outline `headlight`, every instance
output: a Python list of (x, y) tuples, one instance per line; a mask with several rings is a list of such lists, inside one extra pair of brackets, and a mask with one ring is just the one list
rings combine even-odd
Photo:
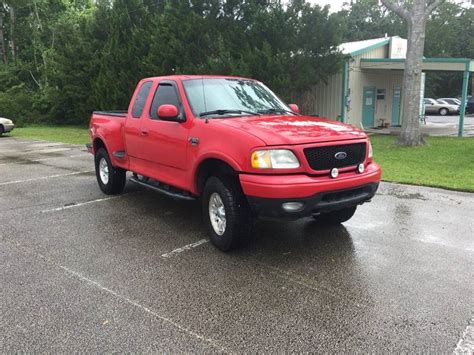
[(369, 149), (368, 154), (368, 158), (372, 158), (373, 156), (373, 150), (370, 140), (368, 143)]
[(278, 149), (276, 150), (261, 150), (253, 152), (251, 158), (251, 164), (253, 168), (260, 169), (288, 169), (299, 168), (300, 166), (298, 159), (292, 151), (284, 149)]

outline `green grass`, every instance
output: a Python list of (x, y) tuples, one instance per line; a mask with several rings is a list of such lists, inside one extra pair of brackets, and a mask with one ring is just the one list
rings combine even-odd
[(85, 144), (91, 141), (88, 134), (88, 130), (86, 127), (70, 126), (45, 126), (35, 125), (33, 126), (29, 126), (22, 128), (15, 128), (12, 132), (11, 136), (30, 139), (34, 139), (66, 143), (75, 144)]
[[(383, 173), (382, 180), (387, 181), (417, 185), (422, 185), (474, 192), (474, 138), (428, 137), (426, 146), (411, 148), (396, 146), (394, 143), (398, 137), (375, 135), (370, 138), (374, 148), (374, 158), (382, 167)], [(76, 144), (84, 144), (89, 142), (88, 129), (83, 127), (57, 126), (29, 126), (24, 128), (16, 128), (11, 135), (18, 137)]]
[(427, 137), (425, 146), (411, 148), (396, 146), (394, 143), (398, 137), (377, 135), (371, 137), (374, 150), (374, 160), (382, 166), (383, 173), (382, 180), (417, 185), (439, 187), (449, 189), (474, 192), (474, 138), (434, 137)]

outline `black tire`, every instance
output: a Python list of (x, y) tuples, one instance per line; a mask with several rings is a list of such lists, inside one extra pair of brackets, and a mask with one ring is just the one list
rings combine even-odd
[[(243, 243), (251, 233), (251, 214), (246, 199), (237, 183), (230, 178), (220, 178), (212, 176), (206, 181), (202, 196), (202, 207), (203, 219), (205, 222), (211, 242), (220, 250), (225, 252), (229, 251)], [(218, 195), (224, 207), (225, 224), (223, 234), (218, 234), (211, 220), (211, 214), (210, 210), (211, 198), (214, 194)]]
[[(123, 169), (114, 167), (111, 162), (109, 156), (107, 152), (104, 148), (99, 148), (95, 155), (95, 166), (96, 176), (100, 189), (106, 194), (111, 195), (116, 194), (120, 194), (123, 190), (125, 186), (126, 182), (126, 171)], [(108, 178), (104, 182), (101, 176), (100, 169), (100, 165), (102, 160), (106, 161), (107, 167), (107, 172)]]
[(347, 221), (353, 216), (356, 211), (357, 205), (353, 207), (347, 208), (340, 210), (324, 213), (320, 213), (322, 214), (313, 217), (320, 223), (324, 225), (337, 225)]
[(439, 113), (441, 116), (445, 116), (449, 114), (449, 110), (446, 108), (441, 108), (440, 110), (439, 108)]
[(4, 128), (3, 125), (0, 125), (0, 136), (2, 136), (4, 132)]

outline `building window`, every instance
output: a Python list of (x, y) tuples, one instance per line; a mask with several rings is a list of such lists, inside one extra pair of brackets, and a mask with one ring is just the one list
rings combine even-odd
[(385, 100), (386, 90), (387, 89), (377, 89), (377, 100)]

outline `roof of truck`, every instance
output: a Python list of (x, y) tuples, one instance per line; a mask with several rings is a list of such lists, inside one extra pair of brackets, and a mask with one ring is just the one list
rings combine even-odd
[(164, 76), (152, 77), (141, 79), (144, 80), (154, 80), (158, 79), (163, 80), (163, 79), (174, 80), (183, 80), (198, 79), (202, 79), (223, 78), (230, 78), (235, 79), (250, 80), (254, 80), (256, 79), (242, 77), (225, 75), (187, 75), (181, 74), (183, 75), (172, 75)]

